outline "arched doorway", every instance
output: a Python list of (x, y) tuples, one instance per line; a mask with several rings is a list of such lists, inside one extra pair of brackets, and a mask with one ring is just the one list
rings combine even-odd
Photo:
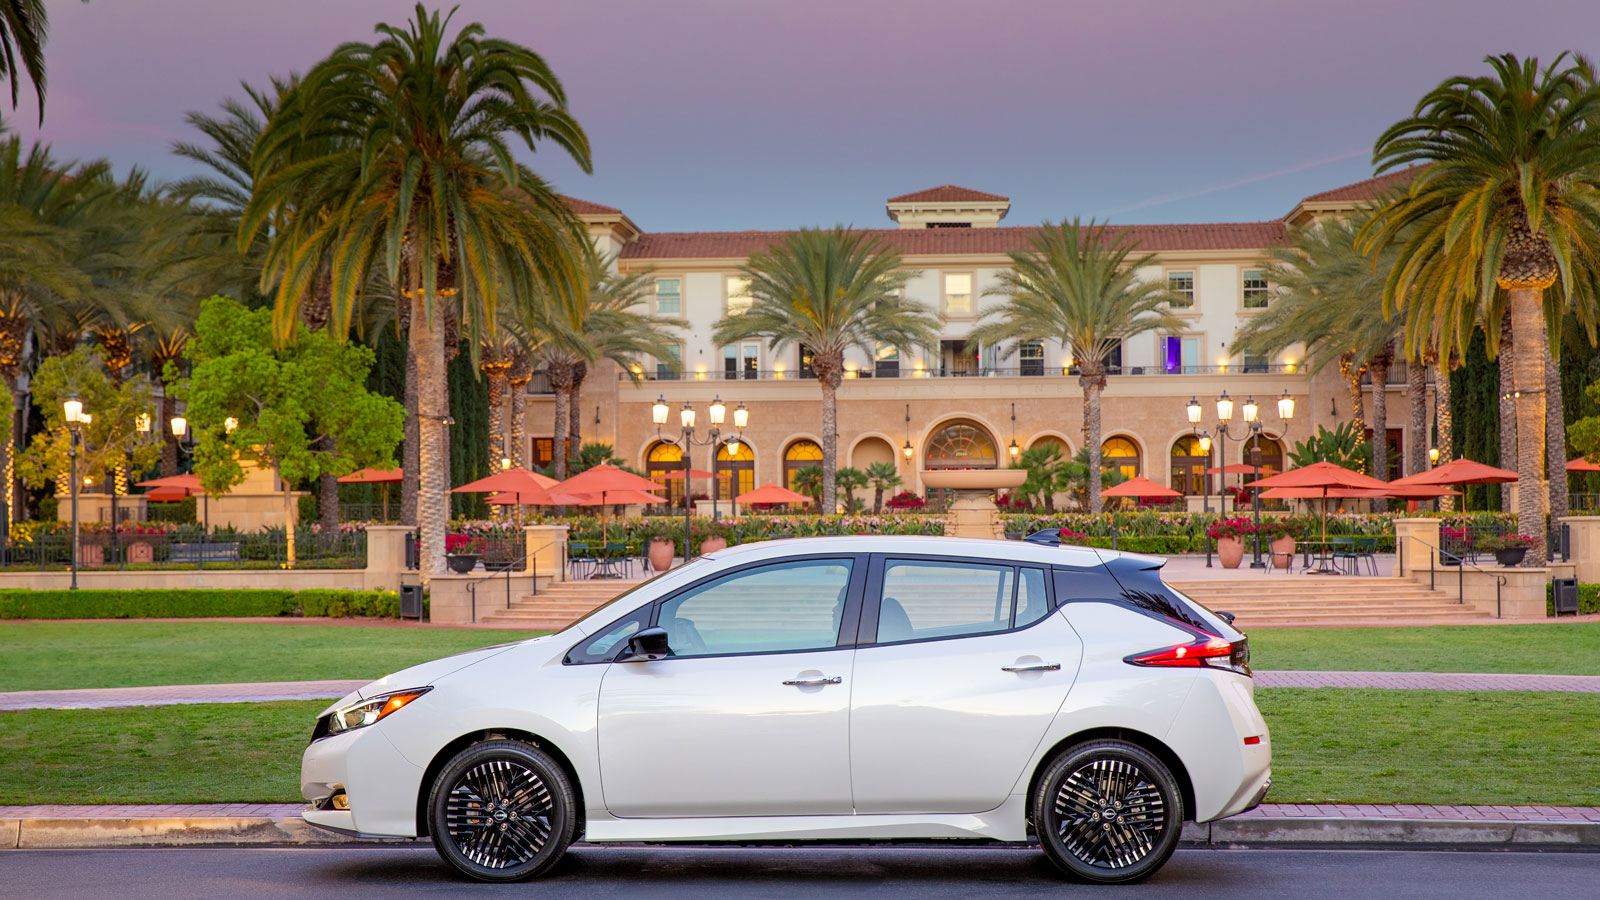
[(661, 485), (656, 492), (668, 498), (669, 505), (677, 506), (682, 503), (685, 482), (682, 478), (670, 479), (666, 477), (669, 472), (682, 473), (682, 450), (675, 445), (664, 442), (656, 442), (646, 451), (646, 476)]
[(997, 469), (996, 443), (985, 428), (969, 420), (958, 420), (946, 424), (932, 435), (928, 442), (924, 457), (926, 469)]
[(1251, 451), (1259, 447), (1261, 455), (1260, 461), (1264, 475), (1269, 474), (1266, 470), (1270, 469), (1274, 472), (1284, 472), (1284, 449), (1282, 443), (1262, 435), (1255, 435), (1248, 439), (1243, 446), (1241, 461), (1247, 465), (1254, 465), (1254, 460)]
[(793, 474), (803, 468), (822, 465), (823, 455), (821, 447), (815, 442), (807, 439), (792, 442), (784, 451), (783, 486), (794, 491)]
[(725, 442), (717, 449), (715, 467), (715, 499), (726, 501), (754, 489), (754, 454), (749, 443), (740, 441), (737, 452), (730, 452), (729, 444)]
[(1141, 474), (1142, 468), (1139, 448), (1133, 441), (1125, 437), (1117, 436), (1106, 439), (1102, 445), (1102, 472), (1119, 471), (1125, 479), (1131, 479)]
[(1211, 478), (1204, 472), (1210, 465), (1209, 454), (1201, 450), (1199, 437), (1186, 435), (1174, 442), (1171, 449), (1171, 488), (1187, 495), (1203, 495), (1211, 493)]

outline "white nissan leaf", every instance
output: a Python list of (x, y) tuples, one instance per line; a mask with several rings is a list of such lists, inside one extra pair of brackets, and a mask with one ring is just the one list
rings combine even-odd
[(847, 841), (934, 839), (1038, 840), (1051, 861), (1079, 880), (1114, 884), (1148, 877), (1173, 854), (1183, 823), (1235, 815), (1260, 803), (1270, 784), (1270, 739), (1253, 697), (1246, 638), (1225, 620), (1162, 584), (1161, 559), (1065, 546), (1044, 532), (1022, 542), (916, 537), (844, 537), (759, 543), (723, 549), (648, 581), (559, 633), (434, 661), (390, 675), (342, 699), (319, 717), (301, 769), (306, 822), (360, 837), (430, 837), (444, 860), (472, 879), (509, 882), (549, 871), (572, 842)]

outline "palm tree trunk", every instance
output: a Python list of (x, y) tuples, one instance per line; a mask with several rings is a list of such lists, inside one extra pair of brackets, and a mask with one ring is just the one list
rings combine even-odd
[(177, 476), (179, 464), (178, 443), (176, 436), (171, 433), (170, 422), (176, 414), (176, 401), (171, 395), (169, 386), (164, 386), (162, 396), (159, 403), (159, 419), (155, 426), (161, 434), (162, 446), (160, 464), (161, 477)]
[(818, 502), (821, 513), (825, 515), (832, 512), (832, 508), (826, 508), (822, 505), (824, 501), (837, 498), (836, 482), (837, 438), (836, 430), (837, 414), (836, 404), (837, 384), (830, 378), (822, 377), (822, 373), (818, 371), (818, 380), (822, 387), (822, 425), (823, 479), (822, 490)]
[[(1499, 431), (1500, 445), (1499, 468), (1517, 471), (1517, 434), (1518, 418), (1513, 397), (1514, 389), (1514, 371), (1513, 358), (1515, 347), (1511, 316), (1508, 312), (1502, 318), (1500, 343), (1497, 356), (1499, 380)], [(1511, 511), (1511, 486), (1507, 483), (1500, 486), (1500, 510)]]
[[(1437, 446), (1439, 450), (1439, 462), (1443, 463), (1453, 459), (1453, 423), (1451, 375), (1451, 363), (1455, 357), (1453, 353), (1446, 357), (1442, 357), (1436, 361), (1437, 368), (1435, 392), (1436, 404), (1435, 420)], [(1438, 508), (1442, 512), (1453, 512), (1455, 507), (1454, 497), (1446, 495), (1440, 498)]]
[(1565, 517), (1569, 512), (1568, 482), (1565, 464), (1568, 450), (1565, 433), (1563, 393), (1559, 365), (1548, 351), (1545, 358), (1546, 398), (1546, 431), (1547, 451), (1546, 466), (1550, 492), (1549, 513), (1550, 528), (1558, 527), (1561, 518)]
[(1408, 405), (1409, 418), (1405, 475), (1419, 474), (1427, 469), (1428, 430), (1427, 380), (1428, 366), (1424, 359), (1407, 361)]
[(1532, 541), (1524, 561), (1526, 566), (1543, 566), (1546, 558), (1544, 510), (1541, 502), (1543, 469), (1545, 460), (1546, 397), (1545, 393), (1547, 348), (1541, 289), (1516, 287), (1508, 290), (1508, 300), (1515, 343), (1512, 356), (1515, 385), (1519, 388), (1513, 401), (1517, 426), (1516, 456), (1518, 477), (1517, 520), (1518, 533)]
[(416, 290), (413, 302), (409, 343), (415, 350), (418, 440), (418, 482), (416, 502), (417, 523), (420, 534), (420, 570), (424, 584), (445, 571), (445, 536), (449, 515), (447, 436), (443, 420), (449, 413), (443, 322), (429, 319), (422, 290)]
[(558, 480), (566, 480), (568, 467), (568, 456), (566, 452), (565, 439), (569, 428), (570, 406), (570, 393), (564, 390), (555, 392), (554, 401), (553, 447), (554, 457), (554, 477)]
[(508, 366), (498, 360), (486, 359), (480, 367), (486, 378), (489, 410), (489, 446), (488, 451), (490, 471), (500, 471), (501, 459), (510, 457), (508, 440), (509, 434), (506, 398), (506, 373)]
[(1099, 513), (1103, 511), (1102, 484), (1102, 434), (1101, 395), (1104, 385), (1104, 377), (1098, 364), (1085, 362), (1081, 364), (1080, 384), (1084, 395), (1084, 431), (1089, 457), (1089, 471), (1087, 475), (1087, 489), (1090, 513)]
[[(1387, 388), (1388, 362), (1380, 359), (1371, 362), (1368, 367), (1373, 387), (1372, 410), (1372, 477), (1387, 481), (1389, 476), (1387, 430)], [(1372, 511), (1381, 513), (1387, 510), (1386, 500), (1379, 498), (1371, 501)]]
[(507, 399), (508, 419), (510, 424), (508, 456), (512, 459), (515, 466), (526, 466), (530, 461), (526, 453), (528, 446), (526, 434), (526, 394), (527, 378), (520, 381), (514, 379), (509, 382), (509, 395)]
[(404, 394), (405, 418), (402, 454), (402, 484), (399, 516), (401, 523), (414, 526), (418, 525), (418, 498), (420, 483), (420, 454), (419, 379), (416, 349), (408, 333), (407, 337)]
[[(336, 474), (325, 472), (319, 475), (318, 483), (319, 499), (319, 524), (324, 534), (329, 535), (337, 533), (340, 523), (340, 508), (339, 485)], [(337, 440), (330, 436), (323, 436), (320, 441), (320, 448), (331, 457), (337, 450)]]
[(10, 525), (21, 520), (16, 503), (20, 492), (17, 487), (14, 469), (16, 443), (24, 433), (19, 423), (20, 417), (17, 413), (17, 397), (16, 388), (18, 377), (17, 371), (7, 366), (0, 374), (3, 378), (11, 401), (5, 413), (11, 416), (11, 438), (0, 443), (0, 477), (6, 486), (0, 498), (6, 505), (6, 535), (10, 535)]
[(587, 363), (580, 361), (575, 367), (570, 391), (569, 410), (570, 414), (569, 425), (569, 438), (570, 454), (575, 457), (582, 449), (582, 425), (581, 390), (587, 374)]
[(881, 482), (875, 485), (873, 514), (876, 515), (881, 512), (884, 488)]

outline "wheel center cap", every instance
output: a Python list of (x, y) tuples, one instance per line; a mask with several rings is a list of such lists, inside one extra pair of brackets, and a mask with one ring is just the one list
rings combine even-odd
[(1101, 810), (1101, 817), (1107, 821), (1113, 821), (1117, 816), (1117, 812), (1113, 807), (1107, 806)]
[(493, 814), (493, 818), (498, 822), (502, 822), (506, 820), (508, 816), (507, 812), (503, 809), (496, 809)]

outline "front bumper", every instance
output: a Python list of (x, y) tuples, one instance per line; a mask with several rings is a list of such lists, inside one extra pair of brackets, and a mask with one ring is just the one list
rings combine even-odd
[[(417, 837), (416, 808), (423, 770), (405, 759), (381, 730), (381, 724), (313, 741), (302, 754), (301, 793), (313, 805), (302, 813), (307, 823), (357, 837)], [(349, 810), (327, 809), (329, 798), (342, 787), (347, 797)]]

